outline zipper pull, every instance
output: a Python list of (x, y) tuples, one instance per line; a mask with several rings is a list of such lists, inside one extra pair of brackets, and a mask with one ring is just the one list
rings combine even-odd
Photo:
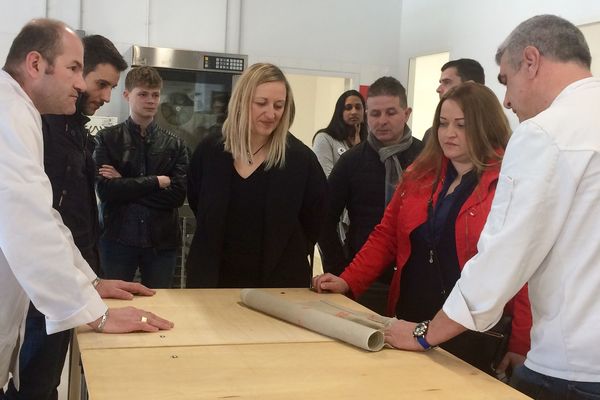
[(60, 198), (58, 203), (58, 207), (61, 207), (63, 200), (64, 196), (68, 193), (67, 192), (66, 190), (62, 190)]
[(433, 249), (430, 249), (429, 256), (429, 263), (432, 264), (433, 262)]

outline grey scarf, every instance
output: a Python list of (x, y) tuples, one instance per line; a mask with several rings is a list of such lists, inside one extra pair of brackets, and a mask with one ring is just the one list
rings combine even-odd
[(389, 146), (385, 146), (376, 138), (370, 132), (367, 138), (368, 144), (378, 153), (380, 160), (385, 166), (386, 173), (385, 180), (385, 204), (388, 204), (392, 197), (403, 171), (399, 159), (394, 155), (397, 155), (408, 149), (411, 145), (413, 141), (411, 129), (407, 126), (405, 126), (404, 132), (399, 143)]

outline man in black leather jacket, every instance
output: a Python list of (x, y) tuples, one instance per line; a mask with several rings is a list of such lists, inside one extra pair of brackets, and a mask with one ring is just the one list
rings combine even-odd
[(99, 169), (97, 192), (101, 202), (103, 232), (100, 242), (100, 256), (106, 277), (114, 279), (133, 280), (136, 271), (139, 266), (143, 285), (155, 288), (167, 288), (171, 286), (176, 260), (176, 250), (181, 241), (177, 209), (184, 203), (188, 160), (187, 149), (182, 140), (158, 126), (154, 120), (158, 107), (162, 80), (156, 70), (150, 67), (139, 67), (130, 71), (126, 76), (124, 97), (129, 102), (130, 116), (125, 122), (100, 131), (96, 137), (97, 145), (93, 156)]
[[(105, 103), (110, 102), (112, 89), (117, 85), (121, 72), (127, 68), (127, 64), (119, 52), (109, 40), (99, 35), (83, 37), (84, 53), (84, 78), (87, 88), (79, 97), (75, 115), (42, 115), (44, 146), (44, 167), (52, 186), (53, 196), (53, 207), (60, 213), (64, 223), (70, 230), (77, 247), (95, 273), (102, 277), (98, 253), (99, 225), (94, 187), (96, 170), (92, 155), (94, 142), (85, 126), (89, 120), (88, 115), (92, 115)], [(20, 355), (20, 388), (17, 392), (13, 383), (9, 382), (7, 392), (0, 395), (0, 399), (19, 399), (38, 400), (57, 399), (57, 391), (71, 335), (71, 330), (46, 335), (45, 316), (30, 303), (26, 324), (26, 332)]]

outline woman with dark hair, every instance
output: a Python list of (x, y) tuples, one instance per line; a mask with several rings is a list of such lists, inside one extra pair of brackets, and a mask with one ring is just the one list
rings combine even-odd
[(292, 91), (286, 78), (279, 68), (271, 64), (259, 63), (251, 66), (243, 73), (237, 82), (228, 105), (228, 115), (221, 132), (210, 134), (199, 144), (192, 158), (188, 174), (188, 202), (196, 217), (196, 228), (187, 261), (187, 286), (198, 288), (255, 287), (308, 287), (312, 276), (309, 256), (318, 237), (322, 221), (325, 215), (326, 180), (314, 153), (288, 131), (294, 119), (295, 109)]
[[(494, 93), (483, 85), (469, 82), (452, 89), (442, 98), (437, 108), (432, 131), (437, 133), (437, 140), (429, 140), (422, 152), (405, 173), (380, 223), (350, 264), (339, 277), (327, 273), (313, 279), (314, 287), (320, 292), (350, 293), (355, 297), (359, 297), (390, 263), (395, 262), (397, 267), (391, 282), (388, 300), (388, 314), (408, 321), (423, 321), (431, 319), (441, 307), (459, 277), (464, 264), (477, 253), (477, 243), (491, 207), (499, 174), (502, 157), (510, 135), (508, 121)], [(474, 336), (483, 334), (468, 332), (440, 346), (490, 374), (492, 361), (502, 359), (498, 371), (522, 363), (529, 348), (529, 332), (531, 325), (531, 314), (525, 286), (506, 306), (505, 313), (512, 316), (512, 329), (506, 354), (485, 355), (490, 346)]]
[(348, 149), (366, 139), (368, 133), (365, 122), (365, 102), (363, 97), (357, 90), (348, 90), (339, 97), (336, 103), (334, 113), (328, 126), (318, 131), (313, 138), (313, 149), (324, 171), (326, 176), (329, 176), (333, 167), (341, 155)]

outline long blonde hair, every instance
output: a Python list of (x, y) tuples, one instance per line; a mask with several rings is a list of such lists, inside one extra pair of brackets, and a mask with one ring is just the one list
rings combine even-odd
[(511, 133), (508, 121), (496, 96), (490, 89), (483, 85), (473, 82), (466, 82), (448, 91), (442, 98), (437, 106), (430, 137), (421, 153), (404, 176), (402, 180), (411, 179), (418, 179), (426, 175), (433, 174), (436, 178), (432, 184), (436, 185), (440, 176), (444, 155), (438, 139), (441, 109), (444, 102), (451, 99), (456, 102), (463, 112), (468, 156), (478, 176), (487, 168), (500, 163)]
[(225, 150), (231, 153), (234, 159), (240, 159), (244, 162), (248, 162), (248, 155), (251, 150), (250, 140), (252, 123), (251, 116), (251, 107), (256, 89), (259, 85), (270, 82), (284, 82), (286, 90), (286, 98), (284, 110), (279, 123), (269, 138), (265, 170), (274, 167), (283, 167), (285, 163), (285, 153), (287, 134), (295, 116), (295, 107), (291, 88), (282, 71), (274, 65), (266, 63), (258, 63), (251, 66), (241, 75), (234, 88), (228, 108), (228, 116), (223, 125), (222, 133), (225, 141), (224, 146)]

